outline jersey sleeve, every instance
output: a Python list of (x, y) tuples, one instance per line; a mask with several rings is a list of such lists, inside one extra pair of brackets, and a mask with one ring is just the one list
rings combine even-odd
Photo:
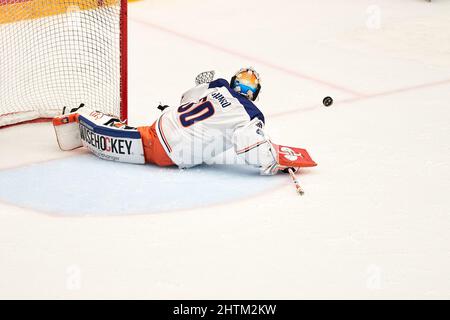
[(245, 126), (236, 129), (233, 135), (233, 142), (236, 154), (240, 158), (244, 160), (248, 164), (260, 168), (262, 174), (267, 175), (272, 175), (276, 173), (276, 170), (272, 170), (277, 166), (277, 154), (271, 142), (264, 132), (264, 125), (262, 121), (258, 119), (254, 119)]

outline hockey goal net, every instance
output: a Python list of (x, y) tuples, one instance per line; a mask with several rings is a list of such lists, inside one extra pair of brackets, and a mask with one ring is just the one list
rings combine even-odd
[(60, 114), (64, 105), (72, 109), (83, 103), (92, 108), (118, 117), (122, 120), (127, 120), (127, 0), (0, 0), (0, 128), (25, 122), (44, 121)]

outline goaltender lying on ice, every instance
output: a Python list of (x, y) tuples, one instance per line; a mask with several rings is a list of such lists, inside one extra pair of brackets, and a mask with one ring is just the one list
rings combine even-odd
[(150, 163), (162, 166), (176, 165), (181, 168), (187, 168), (204, 163), (211, 164), (216, 156), (233, 147), (236, 154), (248, 164), (258, 167), (263, 175), (273, 175), (280, 171), (286, 172), (290, 167), (295, 171), (302, 167), (317, 166), (304, 149), (276, 145), (270, 141), (264, 130), (265, 120), (263, 114), (253, 103), (261, 90), (259, 74), (251, 68), (244, 68), (237, 72), (229, 82), (223, 79), (213, 80), (214, 72), (200, 74), (196, 80), (196, 86), (182, 95), (180, 107), (159, 106), (163, 113), (153, 125), (133, 128), (114, 118), (83, 105), (69, 112), (65, 107), (62, 116), (56, 117), (53, 121), (59, 146), (63, 150), (70, 150), (83, 146), (100, 158), (131, 163)]

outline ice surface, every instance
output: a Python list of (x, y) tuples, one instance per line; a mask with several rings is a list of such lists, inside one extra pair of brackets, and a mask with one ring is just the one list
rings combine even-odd
[(246, 166), (220, 166), (199, 167), (189, 170), (180, 170), (176, 168), (160, 168), (153, 166), (125, 164), (101, 161), (92, 155), (85, 155), (25, 166), (0, 172), (0, 185), (9, 187), (0, 189), (0, 199), (5, 202), (47, 213), (66, 216), (89, 215), (122, 215), (152, 213), (173, 210), (182, 210), (244, 199), (259, 193), (269, 191), (289, 181), (279, 176), (275, 177), (259, 176), (257, 170)]
[[(157, 117), (157, 103), (178, 104), (181, 93), (193, 85), (195, 76), (201, 71), (216, 70), (218, 75), (229, 76), (241, 67), (251, 65), (261, 73), (263, 86), (258, 103), (266, 116), (268, 128), (275, 142), (306, 148), (318, 165), (299, 176), (307, 195), (300, 198), (287, 180), (280, 186), (264, 194), (272, 184), (255, 189), (252, 197), (247, 197), (261, 177), (233, 172), (198, 169), (192, 175), (219, 176), (228, 184), (240, 180), (239, 194), (230, 194), (218, 205), (152, 214), (70, 218), (49, 216), (15, 205), (0, 202), (0, 297), (119, 298), (450, 298), (450, 146), (448, 142), (450, 134), (450, 51), (450, 1), (390, 0), (367, 1), (295, 0), (266, 1), (258, 0), (238, 1), (200, 0), (146, 0), (130, 4), (130, 122), (135, 125), (149, 124)], [(122, 177), (153, 171), (160, 181), (166, 177), (157, 168), (123, 166), (86, 160), (83, 151), (60, 153), (50, 125), (35, 125), (0, 131), (0, 179), (11, 178), (0, 193), (23, 199), (38, 199), (24, 183), (32, 179), (27, 173), (39, 174), (44, 193), (51, 180), (38, 170), (48, 170), (69, 164), (79, 172), (76, 163), (88, 168), (101, 180), (109, 167), (118, 168), (109, 176), (119, 185)], [(189, 173), (168, 170), (167, 180), (175, 176), (190, 184)], [(75, 189), (81, 186), (54, 180), (53, 188)], [(331, 108), (321, 107), (324, 96), (332, 96), (335, 102)], [(73, 269), (82, 272), (77, 286), (73, 287)], [(147, 199), (141, 198), (131, 205), (139, 212)], [(179, 198), (180, 190), (174, 184), (174, 199)], [(19, 190), (19, 196), (3, 189)], [(152, 194), (160, 192), (156, 183)]]

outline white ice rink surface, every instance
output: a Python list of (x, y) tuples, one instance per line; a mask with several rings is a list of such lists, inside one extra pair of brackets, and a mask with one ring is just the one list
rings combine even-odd
[[(450, 122), (450, 1), (393, 0), (293, 1), (148, 0), (129, 4), (130, 124), (137, 125), (150, 124), (156, 118), (158, 101), (176, 105), (182, 92), (192, 86), (194, 76), (201, 71), (214, 69), (225, 78), (242, 66), (253, 66), (262, 74), (263, 88), (258, 104), (266, 116), (268, 129), (275, 142), (307, 148), (318, 165), (299, 176), (307, 195), (298, 198), (288, 177), (277, 176), (270, 181), (243, 169), (203, 168), (189, 173), (168, 169), (124, 165), (102, 162), (82, 150), (66, 153), (59, 152), (50, 124), (35, 124), (0, 130), (0, 298), (265, 298), (450, 298)], [(328, 94), (336, 100), (331, 108), (321, 106), (321, 99)]]

